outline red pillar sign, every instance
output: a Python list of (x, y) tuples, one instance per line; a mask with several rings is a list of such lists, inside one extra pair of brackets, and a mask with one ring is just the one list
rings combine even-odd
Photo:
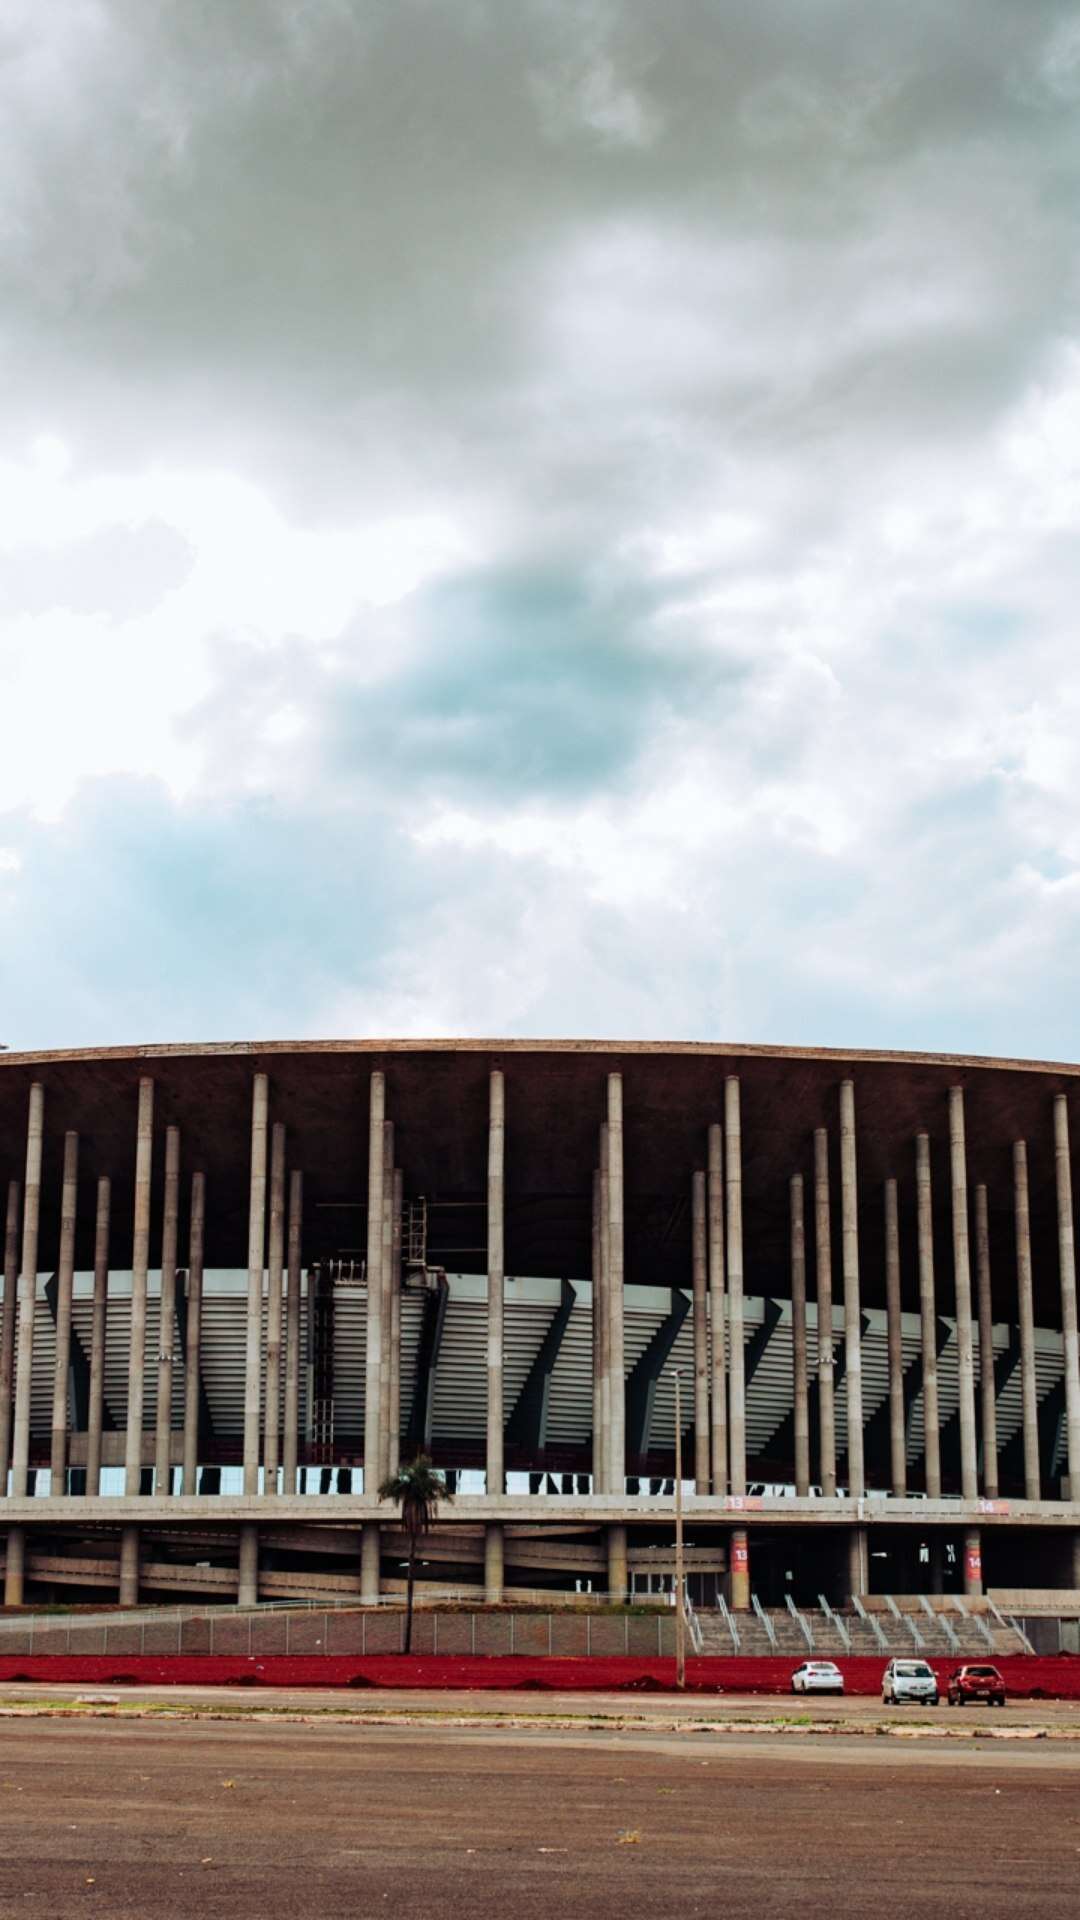
[(981, 1583), (982, 1571), (981, 1546), (976, 1544), (968, 1544), (965, 1549), (965, 1578), (968, 1583)]

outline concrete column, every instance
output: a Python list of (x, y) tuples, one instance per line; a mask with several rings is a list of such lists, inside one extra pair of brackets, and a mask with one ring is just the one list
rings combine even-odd
[(862, 1526), (855, 1526), (848, 1530), (848, 1590), (850, 1595), (862, 1598), (867, 1594), (869, 1586), (868, 1573), (868, 1548), (867, 1529)]
[(390, 1341), (390, 1384), (388, 1473), (391, 1477), (398, 1473), (400, 1462), (401, 1410), (400, 1385), (401, 1339), (402, 1252), (403, 1170), (396, 1167), (393, 1174), (393, 1207), (392, 1274)]
[(694, 1468), (696, 1492), (706, 1495), (710, 1489), (709, 1360), (707, 1305), (707, 1233), (706, 1178), (704, 1170), (695, 1170), (692, 1176), (691, 1210), (692, 1216), (692, 1282), (694, 1369)]
[(378, 1603), (380, 1588), (380, 1531), (377, 1523), (367, 1522), (361, 1527), (361, 1604), (370, 1605)]
[(192, 1176), (185, 1340), (185, 1382), (182, 1491), (186, 1496), (197, 1493), (201, 1348), (201, 1317), (204, 1265), (205, 1217), (205, 1174), (197, 1170)]
[(609, 1195), (609, 1151), (608, 1128), (605, 1121), (600, 1127), (599, 1144), (600, 1253), (602, 1324), (601, 1435), (601, 1453), (603, 1468), (601, 1490), (610, 1491), (613, 1485), (611, 1419), (611, 1341)]
[(795, 1174), (790, 1181), (791, 1266), (793, 1366), (793, 1403), (795, 1478), (797, 1496), (808, 1497), (810, 1481), (809, 1407), (807, 1359), (806, 1267), (804, 1186), (802, 1174)]
[(993, 1336), (993, 1321), (987, 1187), (980, 1183), (975, 1188), (976, 1274), (979, 1334), (979, 1375), (984, 1491), (989, 1498), (996, 1498), (999, 1490)]
[(504, 1590), (504, 1533), (502, 1525), (490, 1524), (485, 1527), (485, 1605), (497, 1605), (502, 1603)]
[(12, 1180), (8, 1182), (5, 1227), (4, 1256), (4, 1294), (2, 1318), (0, 1322), (0, 1496), (6, 1496), (10, 1461), (13, 1402), (15, 1325), (19, 1266), (19, 1219), (21, 1191), (19, 1181)]
[(111, 1180), (103, 1175), (98, 1179), (96, 1208), (91, 1342), (89, 1375), (86, 1489), (87, 1497), (98, 1496), (100, 1489), (101, 1453), (107, 1325), (111, 1204)]
[(134, 1607), (138, 1605), (139, 1594), (140, 1531), (138, 1525), (129, 1525), (122, 1528), (120, 1546), (118, 1603), (122, 1607)]
[(239, 1531), (238, 1554), (238, 1583), (237, 1604), (242, 1607), (254, 1607), (258, 1601), (258, 1553), (259, 1539), (257, 1526), (251, 1523), (241, 1525)]
[(1015, 1228), (1021, 1381), (1023, 1452), (1025, 1487), (1025, 1499), (1038, 1500), (1041, 1494), (1033, 1302), (1033, 1274), (1031, 1249), (1027, 1150), (1025, 1141), (1016, 1141), (1013, 1149)]
[(382, 1339), (382, 1226), (384, 1163), (385, 1075), (375, 1070), (370, 1078), (369, 1117), (367, 1256), (366, 1264), (367, 1298), (364, 1433), (364, 1491), (370, 1498), (378, 1494), (381, 1426), (380, 1379)]
[(897, 1181), (891, 1177), (884, 1182), (885, 1269), (887, 1325), (890, 1433), (890, 1482), (894, 1497), (906, 1497), (906, 1440), (903, 1386), (903, 1355)]
[(844, 1287), (845, 1343), (846, 1368), (845, 1377), (848, 1441), (847, 1455), (849, 1492), (852, 1498), (858, 1498), (865, 1490), (861, 1344), (861, 1309), (858, 1240), (856, 1143), (853, 1081), (844, 1080), (840, 1089), (840, 1135), (843, 1283)]
[(832, 1497), (836, 1492), (836, 1459), (831, 1216), (827, 1129), (818, 1127), (814, 1133), (815, 1229), (815, 1249), (820, 1444), (820, 1475), (823, 1494)]
[(253, 1087), (249, 1202), (248, 1269), (243, 1447), (243, 1485), (245, 1497), (257, 1495), (259, 1482), (261, 1361), (263, 1294), (267, 1193), (267, 1152), (269, 1089), (268, 1076), (261, 1072), (254, 1075)]
[(25, 1497), (27, 1493), (32, 1381), (33, 1337), (36, 1296), (43, 1134), (44, 1090), (39, 1082), (31, 1086), (29, 1101), (21, 1260), (18, 1288), (17, 1356), (12, 1454), (12, 1497)]
[[(134, 1202), (133, 1253), (127, 1419), (125, 1441), (125, 1495), (137, 1496), (141, 1490), (143, 1413), (153, 1137), (154, 1081), (144, 1076), (139, 1082)], [(137, 1568), (137, 1531), (130, 1529), (134, 1542)]]
[(379, 1378), (380, 1429), (379, 1444), (379, 1465), (380, 1485), (389, 1475), (390, 1439), (390, 1406), (392, 1385), (393, 1253), (394, 1130), (393, 1121), (384, 1121), (382, 1236), (381, 1265), (381, 1317), (382, 1339)]
[(593, 1387), (592, 1410), (592, 1491), (600, 1491), (606, 1484), (604, 1458), (604, 1422), (603, 1417), (606, 1338), (606, 1306), (602, 1285), (601, 1187), (599, 1169), (594, 1169), (592, 1180), (592, 1225), (591, 1248), (592, 1304), (592, 1367)]
[(277, 1494), (281, 1419), (281, 1357), (283, 1278), (285, 1251), (285, 1181), (286, 1131), (283, 1123), (275, 1122), (271, 1133), (267, 1300), (266, 1372), (264, 1419), (264, 1490), (271, 1498)]
[(730, 1572), (731, 1606), (734, 1611), (748, 1611), (751, 1603), (751, 1581), (747, 1530), (739, 1528), (734, 1530), (731, 1535), (730, 1558)]
[(25, 1561), (25, 1529), (21, 1525), (8, 1528), (6, 1546), (4, 1593), (4, 1606), (9, 1607), (23, 1606), (24, 1601)]
[(177, 1126), (169, 1126), (166, 1131), (159, 1325), (159, 1343), (155, 1439), (155, 1494), (165, 1497), (171, 1490), (171, 1463), (174, 1342), (175, 1334), (179, 1217), (180, 1137)]
[(1055, 1173), (1057, 1199), (1060, 1278), (1064, 1358), (1068, 1468), (1071, 1500), (1080, 1500), (1080, 1338), (1078, 1332), (1076, 1267), (1069, 1134), (1068, 1106), (1065, 1095), (1057, 1094), (1054, 1100)]
[(284, 1402), (283, 1469), (284, 1492), (289, 1496), (297, 1491), (298, 1455), (301, 1300), (301, 1269), (303, 1173), (292, 1169), (289, 1186), (286, 1318), (286, 1352)]
[(711, 1337), (711, 1457), (712, 1489), (715, 1494), (726, 1494), (728, 1483), (727, 1387), (727, 1339), (725, 1293), (724, 1199), (722, 1128), (717, 1122), (709, 1125), (707, 1184), (709, 1309)]
[(924, 1452), (926, 1491), (930, 1498), (941, 1498), (940, 1433), (937, 1362), (937, 1338), (929, 1135), (921, 1132), (916, 1139), (916, 1176), (918, 1259), (923, 1375)]
[(503, 1380), (505, 1249), (504, 1219), (505, 1197), (505, 1089), (503, 1072), (497, 1068), (490, 1073), (487, 1179), (487, 1337), (487, 1411), (486, 1486), (488, 1494), (501, 1494), (505, 1488)]
[(745, 1349), (740, 1086), (737, 1076), (729, 1076), (725, 1082), (727, 1277), (729, 1309), (729, 1470), (732, 1495), (746, 1495)]
[(964, 1532), (964, 1591), (966, 1597), (980, 1597), (983, 1593), (982, 1559), (981, 1552), (981, 1531), (977, 1528), (969, 1528)]
[(959, 1398), (958, 1410), (960, 1431), (962, 1494), (967, 1501), (978, 1498), (977, 1450), (968, 1205), (963, 1088), (955, 1086), (949, 1089), (949, 1121), (952, 1215)]
[(623, 1083), (621, 1073), (610, 1073), (607, 1082), (608, 1117), (608, 1243), (610, 1355), (611, 1491), (622, 1497), (625, 1487), (624, 1243)]
[(79, 1135), (70, 1131), (65, 1133), (62, 1184), (60, 1238), (58, 1255), (54, 1374), (51, 1424), (50, 1491), (55, 1496), (66, 1493), (66, 1478), (72, 1309), (77, 1203)]
[(611, 1524), (607, 1528), (608, 1597), (618, 1605), (626, 1602), (629, 1587), (627, 1541), (627, 1527), (622, 1524)]

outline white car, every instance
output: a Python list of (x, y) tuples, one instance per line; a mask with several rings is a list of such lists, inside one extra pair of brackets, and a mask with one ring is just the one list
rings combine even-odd
[(844, 1693), (844, 1678), (839, 1668), (834, 1662), (823, 1660), (807, 1660), (795, 1669), (791, 1677), (791, 1693), (827, 1692)]
[(898, 1704), (907, 1701), (919, 1701), (936, 1706), (939, 1701), (939, 1684), (933, 1669), (924, 1659), (894, 1659), (889, 1661), (882, 1679), (882, 1703)]

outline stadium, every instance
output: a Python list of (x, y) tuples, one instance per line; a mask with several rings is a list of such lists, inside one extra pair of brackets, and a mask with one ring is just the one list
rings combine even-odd
[(12, 1054), (0, 1057), (0, 1167), (6, 1210), (0, 1385), (5, 1604), (378, 1600), (403, 1589), (401, 1522), (377, 1489), (401, 1461), (429, 1452), (455, 1494), (423, 1545), (422, 1589), (488, 1605), (662, 1596), (672, 1588), (676, 1406), (679, 1397), (687, 1571), (695, 1605), (737, 1617), (756, 1603), (857, 1605), (879, 1595), (1015, 1595), (1080, 1588), (1080, 1400), (1070, 1125), (1080, 1069), (1067, 1065), (924, 1055), (695, 1044), (440, 1040), (209, 1045)]

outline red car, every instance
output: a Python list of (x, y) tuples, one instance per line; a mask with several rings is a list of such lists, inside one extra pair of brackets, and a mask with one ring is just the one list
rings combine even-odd
[(1004, 1706), (1006, 1695), (1005, 1685), (999, 1670), (991, 1664), (968, 1664), (957, 1668), (947, 1679), (947, 1697), (950, 1705), (961, 1706), (970, 1703), (985, 1702), (991, 1705)]

